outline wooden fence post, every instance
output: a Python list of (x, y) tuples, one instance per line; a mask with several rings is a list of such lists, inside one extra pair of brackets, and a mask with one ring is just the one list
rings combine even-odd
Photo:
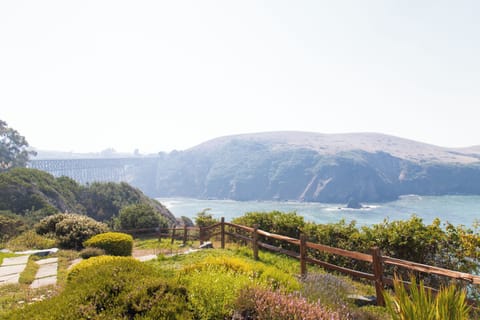
[(224, 217), (221, 217), (221, 248), (224, 249), (225, 247), (225, 221)]
[(258, 253), (258, 235), (257, 231), (258, 229), (258, 225), (254, 225), (254, 228), (252, 236), (252, 244), (253, 254), (254, 260), (259, 260)]
[(184, 228), (183, 241), (183, 246), (185, 246), (188, 239), (188, 229), (186, 224), (184, 224)]
[(172, 232), (171, 244), (175, 243), (174, 242), (176, 230), (176, 225), (174, 225), (172, 231)]
[(379, 248), (378, 247), (374, 247), (373, 249), (372, 247), (372, 257), (373, 271), (375, 278), (375, 284), (377, 304), (379, 306), (385, 306), (385, 303), (383, 295), (384, 286), (383, 277), (383, 264), (381, 252)]
[(306, 241), (306, 237), (304, 233), (301, 233), (300, 238), (300, 248), (299, 246), (300, 254), (300, 259), (301, 277), (304, 278), (305, 278), (307, 274), (307, 266), (306, 262), (307, 252)]

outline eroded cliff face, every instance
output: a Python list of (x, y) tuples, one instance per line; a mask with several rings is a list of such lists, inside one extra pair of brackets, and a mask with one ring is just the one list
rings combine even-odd
[[(290, 200), (345, 203), (352, 199), (363, 202), (379, 202), (391, 200), (405, 194), (433, 195), (456, 194), (480, 194), (480, 148), (449, 149), (380, 134), (346, 134), (330, 135), (301, 132), (273, 132), (225, 137), (212, 140), (187, 150), (161, 154), (156, 158), (134, 159), (116, 159), (114, 169), (107, 162), (104, 167), (88, 164), (97, 171), (88, 172), (90, 167), (78, 169), (80, 177), (89, 177), (86, 173), (91, 172), (94, 180), (96, 172), (101, 172), (108, 177), (118, 175), (118, 181), (127, 181), (152, 197), (187, 197), (244, 200)], [(75, 179), (76, 167), (64, 170)]]
[[(451, 194), (480, 194), (480, 167), (477, 162), (463, 163), (439, 161), (416, 161), (399, 157), (383, 151), (343, 150), (333, 153), (297, 145), (279, 147), (271, 142), (237, 138), (204, 148), (200, 147), (166, 156), (159, 162), (157, 191), (159, 196), (177, 196), (245, 200), (291, 200), (345, 203), (350, 199), (367, 202), (378, 202), (392, 200), (403, 194), (426, 194), (430, 195)], [(435, 156), (431, 151), (429, 157)]]

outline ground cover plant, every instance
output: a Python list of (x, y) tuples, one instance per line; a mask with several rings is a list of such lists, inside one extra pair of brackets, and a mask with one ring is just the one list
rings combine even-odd
[(27, 264), (24, 270), (20, 275), (19, 282), (21, 284), (25, 284), (29, 285), (35, 280), (35, 276), (39, 268), (39, 265), (35, 262), (40, 259), (37, 256), (31, 255), (28, 260)]
[[(372, 295), (375, 291), (372, 286), (359, 283), (348, 278), (325, 273), (321, 268), (308, 266), (308, 276), (304, 279), (299, 277), (300, 268), (298, 260), (264, 251), (259, 251), (259, 261), (254, 261), (251, 247), (228, 244), (226, 249), (202, 250), (183, 254), (189, 246), (180, 248), (181, 242), (168, 239), (142, 239), (133, 241), (139, 251), (151, 250), (159, 255), (158, 259), (144, 263), (125, 257), (98, 256), (88, 259), (67, 273), (62, 271), (58, 293), (54, 298), (25, 307), (16, 306), (17, 310), (9, 313), (7, 319), (23, 319), (28, 315), (33, 319), (40, 314), (49, 319), (45, 309), (53, 309), (52, 315), (62, 314), (65, 319), (82, 318), (123, 319), (174, 318), (193, 319), (222, 319), (236, 317), (240, 319), (303, 319), (327, 317), (334, 319), (378, 320), (391, 318), (381, 307), (357, 308), (349, 298), (350, 294)], [(344, 246), (361, 247), (363, 230), (342, 221), (336, 224), (317, 226), (306, 223), (300, 225), (303, 231), (309, 230), (314, 237), (333, 237)], [(410, 243), (411, 230), (420, 230), (419, 239), (423, 239), (432, 234), (443, 234), (433, 225), (425, 225), (420, 221), (414, 219), (404, 223), (382, 225), (365, 238), (386, 234), (385, 230), (390, 228), (398, 233), (406, 231), (405, 238), (399, 234), (384, 243), (395, 248), (400, 243), (423, 245), (420, 240), (415, 239)], [(294, 234), (293, 224), (301, 222), (293, 213), (283, 217), (280, 212), (263, 217), (265, 225), (293, 225), (288, 229)], [(456, 228), (449, 234), (458, 236), (457, 242), (472, 243), (477, 234), (461, 228)], [(70, 258), (63, 258), (63, 265), (78, 252), (61, 250)], [(451, 231), (441, 229), (445, 234)]]
[(51, 248), (56, 246), (56, 240), (52, 236), (46, 235), (41, 235), (37, 234), (34, 230), (28, 230), (13, 238), (9, 240), (6, 244), (7, 248), (12, 251), (21, 251), (33, 249), (44, 249)]
[[(316, 295), (309, 296), (312, 290), (303, 289), (305, 283), (298, 278), (299, 266), (297, 260), (284, 256), (263, 251), (259, 251), (259, 261), (254, 261), (251, 248), (231, 245), (226, 249), (204, 250), (191, 253), (172, 256), (162, 256), (156, 261), (147, 262), (159, 271), (166, 278), (176, 278), (186, 287), (189, 297), (189, 305), (198, 319), (222, 319), (241, 315), (246, 309), (245, 304), (249, 299), (241, 299), (244, 293), (257, 289), (263, 292), (270, 292), (270, 295), (286, 302), (291, 300), (291, 293), (299, 298), (291, 303), (293, 310), (304, 310), (302, 306), (317, 308)], [(362, 310), (345, 300), (337, 305), (322, 303), (322, 312), (327, 315), (329, 311), (334, 316), (339, 314), (345, 319), (388, 319), (382, 311), (372, 310)], [(371, 294), (374, 290), (371, 286), (355, 283), (344, 276), (341, 281), (348, 282), (354, 293)], [(325, 295), (332, 294), (333, 285), (324, 289)], [(312, 272), (325, 272), (320, 269), (312, 267)], [(322, 282), (318, 281), (316, 285), (322, 288)], [(346, 295), (340, 296), (346, 299)]]
[(131, 256), (133, 247), (133, 240), (132, 236), (124, 233), (114, 232), (108, 232), (95, 235), (84, 242), (84, 247), (91, 247), (100, 249), (104, 250), (106, 254), (110, 255), (119, 256)]
[[(305, 284), (298, 278), (298, 261), (283, 256), (261, 251), (259, 255), (260, 261), (254, 261), (250, 248), (231, 245), (229, 249), (203, 250), (186, 254), (168, 256), (160, 255), (159, 259), (144, 263), (139, 262), (127, 257), (115, 257), (109, 256), (93, 257), (75, 266), (67, 274), (64, 270), (59, 272), (59, 285), (54, 297), (27, 306), (17, 304), (12, 300), (5, 304), (4, 313), (13, 303), (15, 311), (0, 315), (7, 319), (57, 319), (61, 313), (63, 319), (95, 318), (110, 319), (132, 318), (139, 319), (153, 318), (158, 319), (223, 319), (241, 313), (243, 306), (237, 302), (240, 296), (249, 290), (263, 290), (265, 301), (273, 297), (290, 305), (287, 309), (295, 316), (310, 309), (310, 314), (331, 313), (332, 317), (338, 314), (343, 315), (356, 313), (364, 314), (345, 302), (342, 310), (336, 310), (336, 305), (324, 303), (319, 304), (314, 296), (309, 297), (312, 290), (304, 289)], [(69, 260), (76, 259), (78, 252), (61, 250), (58, 254), (60, 268), (65, 270)], [(10, 290), (18, 292), (25, 290), (31, 297), (38, 294), (34, 291), (16, 286)], [(385, 319), (372, 317), (357, 317), (354, 319)], [(160, 300), (169, 303), (166, 307)], [(332, 290), (331, 285), (324, 290)]]
[(160, 278), (153, 268), (130, 257), (119, 257), (103, 256), (86, 260), (75, 267), (69, 275), (65, 289), (61, 294), (50, 299), (33, 304), (6, 315), (4, 319), (134, 319), (193, 319), (187, 305), (186, 290), (179, 285), (167, 280)]
[(0, 266), (3, 262), (4, 257), (5, 258), (9, 258), (12, 257), (17, 256), (16, 254), (8, 252), (0, 252)]
[(244, 290), (240, 293), (236, 303), (237, 313), (243, 319), (259, 319), (282, 320), (294, 320), (298, 319), (307, 320), (320, 320), (324, 319), (333, 320), (347, 319), (348, 315), (346, 317), (338, 312), (329, 310), (319, 303), (312, 302), (308, 302), (306, 298), (296, 293), (284, 293), (261, 288), (250, 287)]
[(185, 285), (188, 291), (189, 302), (199, 318), (204, 319), (222, 319), (227, 316), (231, 316), (234, 311), (233, 305), (235, 300), (243, 288), (251, 286), (259, 286), (276, 290), (281, 290), (287, 292), (291, 292), (300, 288), (298, 281), (291, 274), (286, 274), (273, 266), (267, 266), (261, 263), (248, 260), (236, 257), (208, 257), (196, 263), (187, 265), (180, 270), (178, 274), (178, 278), (179, 282)]

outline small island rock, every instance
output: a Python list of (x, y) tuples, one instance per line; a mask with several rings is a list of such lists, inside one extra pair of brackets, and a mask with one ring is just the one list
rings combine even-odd
[(363, 208), (362, 204), (357, 200), (352, 198), (348, 200), (348, 202), (346, 207), (352, 209), (359, 209)]

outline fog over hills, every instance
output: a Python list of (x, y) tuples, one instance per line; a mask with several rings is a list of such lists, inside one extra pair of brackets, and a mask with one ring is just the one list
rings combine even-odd
[(208, 151), (221, 147), (229, 143), (233, 140), (239, 140), (260, 143), (269, 145), (272, 150), (276, 150), (292, 148), (301, 148), (313, 150), (325, 155), (331, 155), (346, 151), (359, 150), (372, 153), (377, 152), (385, 152), (396, 157), (413, 161), (426, 162), (471, 163), (480, 161), (480, 146), (474, 146), (466, 148), (446, 148), (384, 134), (376, 133), (356, 133), (334, 134), (326, 134), (296, 131), (281, 131), (279, 132), (273, 132), (257, 133), (227, 136), (214, 139), (201, 144), (191, 149)]
[[(155, 160), (151, 157), (145, 158), (145, 166), (139, 157), (135, 162), (126, 162), (125, 167), (128, 172), (122, 174), (133, 184), (151, 196), (164, 197), (185, 197), (248, 200), (289, 200), (345, 203), (352, 199), (364, 202), (378, 202), (392, 200), (403, 194), (436, 195), (453, 194), (480, 194), (480, 147), (458, 148), (446, 148), (382, 134), (370, 133), (326, 134), (290, 131), (235, 135), (217, 138), (183, 151), (160, 153)], [(76, 169), (66, 175), (74, 176)], [(85, 168), (82, 174), (85, 179)]]

